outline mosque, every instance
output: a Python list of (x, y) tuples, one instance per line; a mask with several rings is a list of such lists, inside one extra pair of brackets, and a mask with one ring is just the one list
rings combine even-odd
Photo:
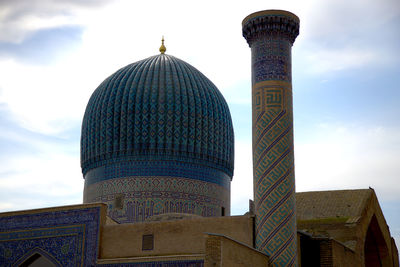
[(230, 189), (234, 168), (234, 135), (229, 108), (223, 96), (213, 83), (198, 70), (186, 62), (168, 54), (163, 41), (159, 54), (123, 67), (104, 80), (93, 93), (87, 105), (82, 124), (81, 141), (81, 164), (84, 181), (83, 204), (4, 213), (0, 213), (0, 266), (125, 266), (144, 267), (327, 266), (399, 266), (398, 252), (373, 189), (326, 191), (296, 193), (294, 176), (292, 87), (291, 80), (291, 48), (299, 32), (299, 18), (292, 13), (280, 10), (266, 10), (251, 14), (242, 21), (243, 35), (251, 49), (252, 61), (252, 111), (254, 199), (250, 201), (248, 213), (240, 216), (230, 216)]

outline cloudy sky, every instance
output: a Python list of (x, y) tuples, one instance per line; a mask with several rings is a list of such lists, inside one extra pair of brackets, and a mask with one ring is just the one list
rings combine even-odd
[(223, 93), (230, 107), (234, 123), (236, 143), (235, 175), (232, 184), (232, 214), (242, 214), (247, 211), (248, 199), (252, 197), (251, 144), (250, 50), (241, 34), (241, 20), (250, 13), (266, 9), (286, 9), (298, 15), (301, 21), (300, 34), (293, 47), (293, 70), (296, 178), (297, 191), (367, 188), (374, 188), (393, 235), (400, 241), (400, 52), (400, 4), (398, 0), (248, 1), (195, 1), (137, 1), (53, 0), (1, 0), (0, 8), (0, 211), (16, 210), (81, 203), (83, 184), (79, 161), (79, 143), (81, 122), (86, 104), (92, 92), (104, 79), (121, 67), (158, 53), (161, 36), (165, 36), (167, 52), (193, 65), (211, 79)]

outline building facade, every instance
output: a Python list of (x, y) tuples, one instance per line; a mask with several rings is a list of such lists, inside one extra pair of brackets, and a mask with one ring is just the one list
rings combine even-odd
[(269, 10), (250, 14), (243, 22), (243, 34), (252, 49), (254, 204), (244, 216), (230, 216), (230, 184), (233, 174), (234, 141), (232, 123), (228, 107), (222, 95), (212, 82), (191, 65), (166, 53), (164, 43), (160, 49), (160, 54), (123, 67), (106, 79), (94, 92), (88, 103), (82, 124), (81, 147), (81, 164), (85, 183), (83, 204), (23, 211), (0, 213), (0, 266), (121, 266), (144, 267), (328, 266), (399, 266), (398, 252), (373, 189), (330, 191), (295, 193), (294, 183), (292, 98), (291, 77), (291, 47), (298, 33), (299, 21), (295, 15), (286, 11)]

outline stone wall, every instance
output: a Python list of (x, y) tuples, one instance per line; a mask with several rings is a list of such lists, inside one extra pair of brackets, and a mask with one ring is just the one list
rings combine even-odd
[(259, 266), (266, 267), (270, 266), (269, 263), (269, 257), (265, 254), (258, 251), (253, 248), (224, 236), (216, 234), (207, 234), (205, 239), (206, 245), (205, 244), (206, 249), (204, 267), (250, 267)]
[(362, 263), (359, 256), (357, 256), (355, 252), (344, 245), (334, 240), (330, 240), (331, 245), (333, 262), (332, 266), (337, 267), (341, 267), (350, 266), (348, 267), (357, 266), (362, 266)]
[[(204, 237), (204, 233), (216, 233), (227, 236), (249, 246), (253, 246), (253, 217), (249, 216), (232, 216), (230, 217), (204, 218), (191, 218), (182, 220), (150, 222), (130, 224), (112, 225), (104, 225), (103, 232), (100, 248), (100, 259), (152, 256), (181, 255), (205, 254)], [(148, 247), (143, 248), (144, 242), (144, 236), (153, 236), (153, 248), (148, 250)]]

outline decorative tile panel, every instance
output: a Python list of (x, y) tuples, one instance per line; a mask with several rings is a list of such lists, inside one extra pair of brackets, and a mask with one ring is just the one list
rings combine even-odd
[(48, 211), (40, 211), (27, 214), (7, 215), (0, 217), (0, 266), (17, 266), (36, 252), (46, 256), (57, 265), (62, 266), (93, 266), (97, 258), (100, 226), (100, 206), (95, 207)]
[(130, 161), (111, 163), (88, 171), (85, 177), (85, 186), (111, 179), (136, 176), (140, 177), (147, 176), (152, 176), (179, 177), (196, 180), (213, 183), (229, 189), (230, 187), (231, 178), (224, 172), (204, 166), (196, 164), (190, 164), (177, 161), (169, 161), (160, 159), (159, 161)]
[(97, 266), (101, 267), (112, 267), (116, 266), (127, 267), (204, 267), (204, 261), (202, 260), (181, 260), (177, 261), (167, 261), (147, 262), (128, 263), (108, 264), (103, 264)]
[[(226, 216), (230, 214), (230, 187), (226, 188), (213, 183), (190, 179), (173, 177), (127, 177), (108, 180), (85, 186), (84, 199), (84, 203), (101, 202), (108, 204), (108, 215), (120, 223), (137, 222), (143, 221), (152, 216), (167, 213), (184, 213), (195, 214), (207, 217), (216, 216), (221, 216), (222, 207), (224, 207)], [(116, 207), (115, 198), (123, 194), (123, 208)]]

